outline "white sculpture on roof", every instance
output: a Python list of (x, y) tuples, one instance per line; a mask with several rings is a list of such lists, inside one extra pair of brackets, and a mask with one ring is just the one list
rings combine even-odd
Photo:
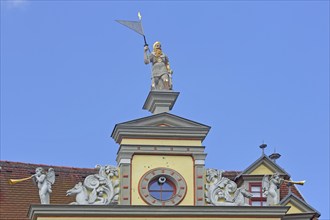
[(37, 167), (33, 176), (33, 179), (37, 184), (39, 191), (39, 195), (41, 203), (42, 204), (50, 204), (50, 193), (52, 193), (51, 185), (54, 184), (55, 180), (55, 173), (53, 168), (49, 168), (47, 173), (42, 167)]
[(262, 188), (264, 193), (267, 197), (267, 202), (266, 204), (270, 206), (277, 205), (279, 204), (279, 190), (280, 186), (284, 181), (284, 179), (280, 178), (279, 174), (278, 173), (274, 173), (273, 175), (269, 177), (269, 175), (265, 175), (262, 180)]
[(253, 195), (242, 187), (238, 188), (235, 182), (227, 178), (222, 176), (223, 171), (214, 169), (206, 169), (206, 182), (207, 182), (205, 186), (206, 192), (205, 191), (206, 202), (215, 206), (249, 206), (245, 201), (245, 197), (249, 198)]
[(67, 191), (67, 196), (76, 195), (76, 202), (72, 202), (71, 204), (84, 205), (106, 205), (112, 203), (117, 203), (118, 199), (119, 189), (118, 168), (113, 166), (108, 165), (104, 166), (97, 165), (96, 168), (99, 169), (99, 173), (97, 174), (90, 175), (85, 178), (84, 183), (80, 182), (71, 189)]

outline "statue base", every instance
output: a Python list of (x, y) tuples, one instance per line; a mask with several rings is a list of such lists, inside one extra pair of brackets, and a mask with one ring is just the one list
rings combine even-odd
[(149, 93), (147, 98), (143, 106), (143, 109), (149, 111), (153, 114), (157, 114), (165, 112), (169, 112), (173, 107), (176, 101), (176, 100), (180, 93), (178, 92), (174, 92), (171, 90), (151, 90)]

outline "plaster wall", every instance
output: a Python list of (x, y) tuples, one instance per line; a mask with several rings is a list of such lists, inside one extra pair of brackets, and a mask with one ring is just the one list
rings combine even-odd
[(132, 188), (131, 195), (131, 205), (147, 205), (139, 195), (139, 188), (138, 184), (142, 176), (149, 170), (161, 167), (169, 168), (175, 170), (181, 174), (185, 180), (187, 185), (187, 190), (186, 194), (184, 198), (179, 205), (194, 205), (194, 165), (193, 158), (189, 156), (179, 156), (145, 155), (134, 155), (132, 159), (132, 169), (131, 190)]

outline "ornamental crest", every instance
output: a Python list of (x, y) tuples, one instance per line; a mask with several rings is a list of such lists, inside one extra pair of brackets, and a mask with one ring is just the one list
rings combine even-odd
[(71, 204), (80, 205), (106, 205), (116, 203), (118, 202), (119, 186), (118, 172), (118, 168), (113, 166), (108, 165), (104, 166), (97, 165), (96, 168), (99, 169), (99, 173), (97, 174), (90, 175), (85, 178), (84, 183), (80, 182), (71, 189), (67, 191), (67, 196), (76, 195), (76, 202), (72, 202)]
[(205, 196), (206, 202), (212, 205), (217, 206), (249, 206), (245, 202), (245, 197), (249, 198), (252, 197), (252, 194), (245, 190), (243, 187), (237, 188), (237, 184), (233, 181), (227, 178), (222, 176), (223, 171), (214, 169), (206, 169), (206, 175)]

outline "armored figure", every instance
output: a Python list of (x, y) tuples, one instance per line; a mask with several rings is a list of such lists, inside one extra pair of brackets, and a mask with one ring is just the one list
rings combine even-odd
[(171, 79), (173, 72), (170, 67), (168, 57), (162, 52), (161, 43), (157, 41), (157, 42), (154, 43), (153, 47), (153, 51), (149, 54), (146, 52), (149, 50), (148, 46), (144, 46), (144, 63), (147, 64), (152, 63), (152, 84), (151, 89), (154, 90), (172, 90), (172, 79)]

